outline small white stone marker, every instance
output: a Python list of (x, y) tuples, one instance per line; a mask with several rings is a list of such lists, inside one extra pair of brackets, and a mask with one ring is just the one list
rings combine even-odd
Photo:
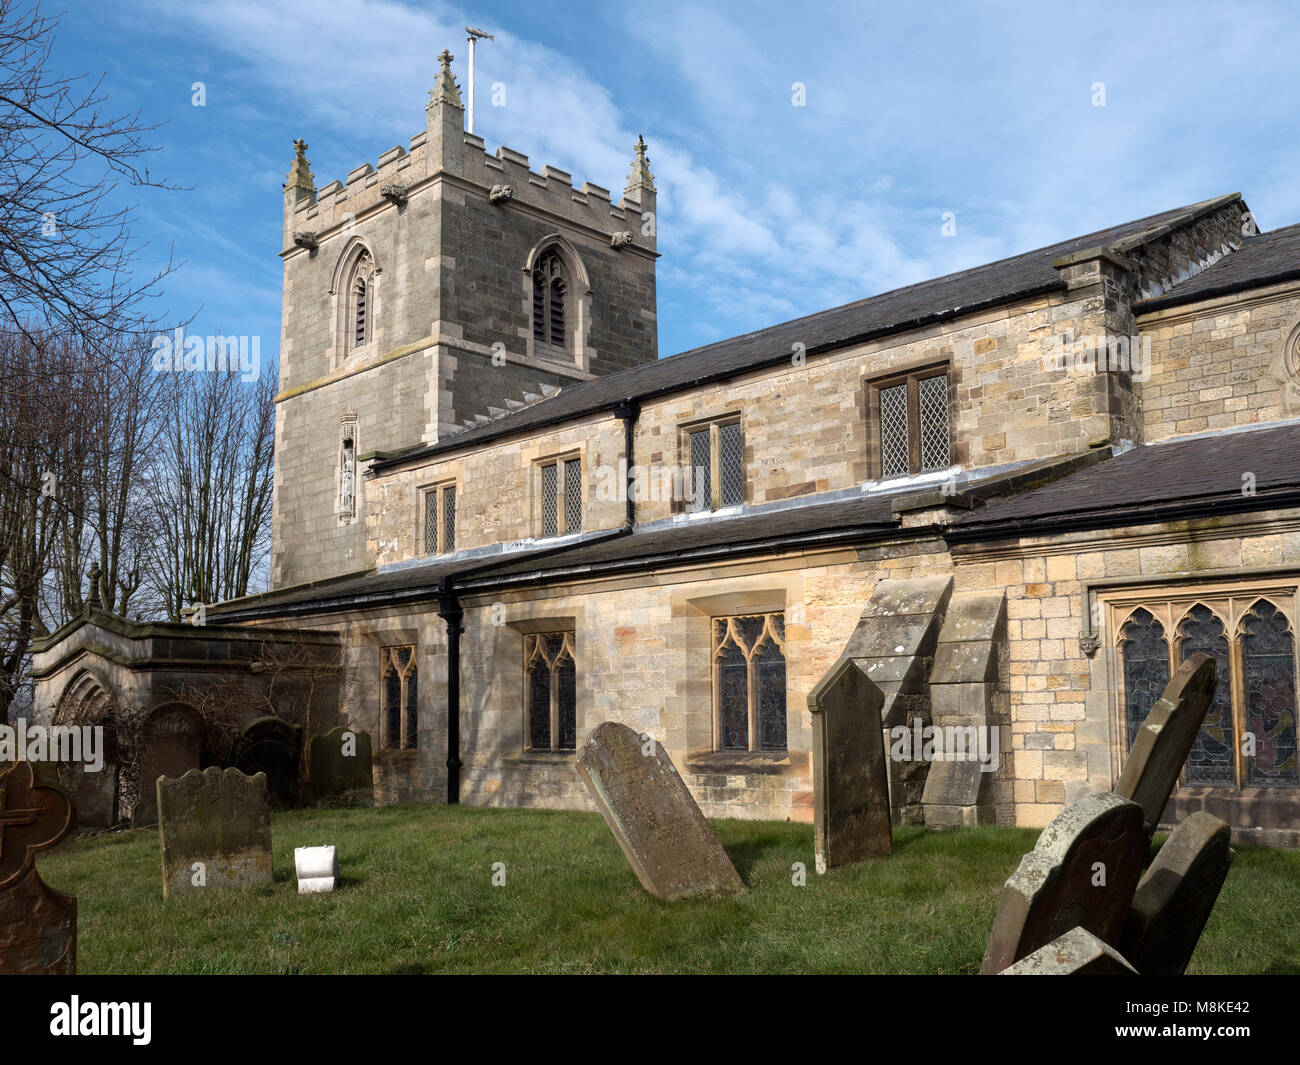
[(300, 894), (323, 892), (332, 892), (336, 888), (339, 877), (339, 865), (335, 846), (295, 848), (295, 864)]

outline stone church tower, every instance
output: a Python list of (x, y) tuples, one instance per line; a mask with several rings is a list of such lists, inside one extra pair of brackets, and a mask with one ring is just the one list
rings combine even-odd
[(445, 50), (427, 108), (427, 129), (400, 145), (317, 190), (301, 140), (284, 188), (284, 279), (279, 393), (276, 416), (272, 588), (366, 570), (366, 461), (428, 444), (521, 407), (566, 386), (657, 359), (656, 298), (656, 190), (640, 140), (622, 199), (613, 204), (608, 190), (587, 182), (575, 190), (568, 173), (547, 165), (533, 173), (526, 156), (504, 147), (488, 156), (482, 138), (465, 132), (462, 99)]

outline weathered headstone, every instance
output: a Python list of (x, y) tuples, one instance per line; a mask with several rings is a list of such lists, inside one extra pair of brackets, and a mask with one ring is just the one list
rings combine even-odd
[(339, 879), (339, 866), (336, 846), (301, 847), (295, 849), (295, 868), (300, 894), (331, 892), (335, 890)]
[(1174, 673), (1164, 691), (1143, 721), (1114, 791), (1119, 796), (1133, 800), (1141, 806), (1150, 832), (1156, 827), (1180, 775), (1215, 692), (1215, 660), (1210, 654), (1198, 653), (1187, 658)]
[(204, 771), (192, 770), (179, 779), (160, 778), (156, 785), (162, 858), (164, 898), (200, 890), (249, 887), (272, 883), (272, 855), (267, 783), (264, 773), (249, 778), (236, 769), (210, 767)]
[(173, 704), (156, 709), (145, 722), (142, 731), (142, 745), (137, 798), (131, 817), (132, 828), (150, 827), (158, 822), (156, 781), (161, 777), (179, 778), (200, 765), (202, 720), (197, 711), (183, 704)]
[(57, 785), (37, 781), (30, 764), (19, 762), (0, 773), (0, 974), (32, 973), (68, 975), (76, 973), (77, 898), (51, 889), (41, 879), (35, 867), (35, 855), (54, 846), (72, 830), (72, 808), (67, 796)]
[(312, 736), (308, 744), (308, 761), (313, 802), (319, 806), (373, 806), (374, 798), (371, 738), (367, 732), (337, 727), (324, 734)]
[(815, 853), (817, 872), (892, 853), (890, 805), (881, 718), (883, 695), (878, 686), (868, 679), (852, 658), (844, 655), (807, 696), (813, 724), (813, 771)]
[(984, 974), (996, 974), (1079, 925), (1109, 944), (1118, 944), (1146, 855), (1147, 839), (1139, 806), (1110, 792), (1088, 796), (1065, 808), (1042, 832), (1036, 845), (1005, 884), (981, 969)]
[(641, 884), (651, 894), (668, 901), (695, 895), (742, 892), (744, 885), (713, 830), (709, 826), (668, 755), (657, 742), (618, 722), (605, 722), (594, 729), (577, 757), (577, 768)]
[(1235, 856), (1230, 846), (1230, 826), (1207, 812), (1197, 811), (1179, 824), (1168, 838), (1139, 883), (1120, 942), (1120, 950), (1143, 975), (1181, 975), (1187, 967)]
[(1137, 970), (1116, 950), (1082, 927), (1076, 927), (1002, 971), (1001, 975), (1137, 975)]

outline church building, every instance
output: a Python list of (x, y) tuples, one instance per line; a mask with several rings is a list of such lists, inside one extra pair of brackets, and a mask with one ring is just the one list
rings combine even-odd
[[(187, 663), (204, 658), (194, 643), (300, 632), (341, 654), (342, 680), (313, 725), (365, 729), (373, 739), (377, 801), (593, 809), (575, 768), (575, 752), (598, 723), (619, 720), (663, 745), (707, 816), (812, 821), (814, 731), (808, 702), (847, 657), (879, 691), (895, 823), (1045, 825), (1067, 802), (1115, 786), (1138, 727), (1180, 662), (1197, 651), (1216, 658), (1218, 689), (1165, 820), (1203, 808), (1228, 821), (1239, 839), (1300, 844), (1296, 621), (1300, 591), (1300, 225), (1261, 233), (1240, 193), (1220, 196), (660, 359), (656, 339), (656, 182), (640, 139), (621, 196), (504, 147), (491, 154), (464, 127), (464, 106), (445, 51), (421, 133), (319, 188), (300, 140), (284, 189), (284, 287), (270, 592), (206, 607), (206, 630), (147, 634), (94, 611), (37, 646), (38, 704), (106, 697), (183, 646)], [(931, 758), (920, 736), (978, 736), (983, 762)], [(213, 685), (255, 669), (251, 654), (207, 655)]]

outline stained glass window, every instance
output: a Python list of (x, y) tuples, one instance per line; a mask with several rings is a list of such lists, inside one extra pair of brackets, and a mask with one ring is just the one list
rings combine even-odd
[(1246, 785), (1258, 787), (1295, 786), (1300, 780), (1297, 745), (1294, 641), (1287, 619), (1270, 602), (1261, 600), (1244, 619), (1243, 652), (1244, 687), (1246, 706), (1245, 731), (1254, 737), (1255, 755), (1246, 759)]
[(1138, 608), (1125, 624), (1121, 636), (1128, 745), (1131, 748), (1144, 719), (1167, 685), (1170, 674), (1169, 650), (1163, 626), (1148, 610)]
[(1206, 606), (1197, 603), (1187, 614), (1179, 626), (1181, 661), (1197, 653), (1207, 653), (1215, 658), (1217, 683), (1214, 698), (1187, 760), (1187, 779), (1189, 783), (1235, 785), (1236, 773), (1234, 758), (1234, 728), (1231, 697), (1229, 644), (1222, 621)]
[(786, 680), (785, 633), (783, 615), (777, 613), (716, 618), (713, 622), (717, 740), (719, 750), (785, 750), (787, 745), (786, 726)]
[(414, 647), (408, 645), (381, 648), (381, 688), (383, 704), (384, 739), (385, 746), (392, 749), (412, 749), (418, 746), (418, 674)]
[(576, 746), (576, 669), (573, 632), (557, 632), (527, 635), (524, 642), (529, 748), (533, 750), (574, 750)]

